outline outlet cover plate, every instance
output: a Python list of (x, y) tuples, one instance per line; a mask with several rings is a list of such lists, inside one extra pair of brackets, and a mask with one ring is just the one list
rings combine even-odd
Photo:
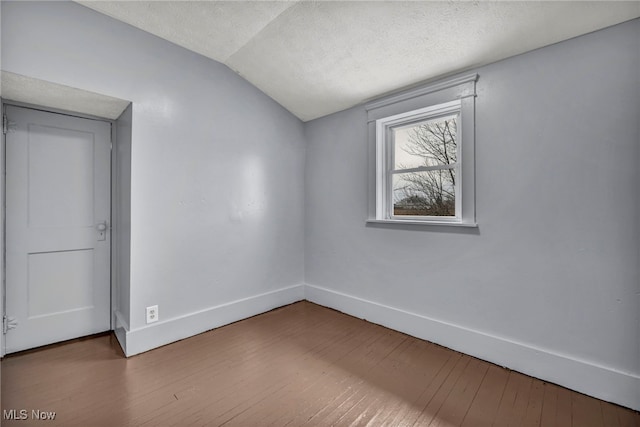
[(158, 305), (153, 305), (155, 306), (150, 306), (146, 308), (146, 322), (147, 324), (157, 322), (159, 318), (158, 309)]

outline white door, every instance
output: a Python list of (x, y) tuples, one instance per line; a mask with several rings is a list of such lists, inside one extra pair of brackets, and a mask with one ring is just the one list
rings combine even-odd
[(8, 329), (5, 336), (6, 353), (13, 352), (100, 332), (110, 330), (110, 123), (7, 105), (6, 114), (10, 125), (6, 138), (6, 310)]

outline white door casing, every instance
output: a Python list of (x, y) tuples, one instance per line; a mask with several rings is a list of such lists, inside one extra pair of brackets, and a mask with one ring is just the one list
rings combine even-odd
[(111, 123), (13, 106), (6, 106), (6, 114), (12, 125), (6, 136), (6, 311), (9, 328), (5, 337), (5, 350), (9, 353), (104, 331), (110, 330), (110, 179)]

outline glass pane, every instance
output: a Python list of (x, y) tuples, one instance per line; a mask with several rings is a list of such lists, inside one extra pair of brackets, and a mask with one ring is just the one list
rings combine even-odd
[(393, 201), (394, 205), (393, 214), (397, 216), (455, 216), (455, 180), (456, 176), (455, 169), (448, 170), (437, 170), (397, 174), (393, 174)]
[(432, 120), (423, 121), (409, 126), (395, 128), (392, 130), (394, 143), (394, 170), (415, 168), (423, 166), (433, 166), (456, 163), (457, 159), (456, 133), (457, 129), (456, 115)]

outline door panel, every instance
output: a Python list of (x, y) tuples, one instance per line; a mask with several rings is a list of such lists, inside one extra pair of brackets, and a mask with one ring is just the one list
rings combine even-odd
[[(48, 316), (70, 311), (88, 309), (93, 308), (93, 288), (85, 285), (93, 281), (93, 262), (94, 254), (92, 249), (28, 254), (28, 318), (32, 319), (37, 317)], [(64, 298), (59, 298), (60, 288), (54, 285), (64, 285)]]
[(9, 120), (16, 125), (6, 134), (6, 258), (6, 315), (17, 320), (17, 327), (8, 331), (5, 342), (7, 354), (13, 352), (104, 331), (110, 329), (110, 233), (108, 227), (103, 241), (97, 228), (98, 224), (110, 221), (110, 123), (19, 107), (8, 106), (6, 112)]
[[(29, 228), (44, 227), (91, 227), (93, 223), (93, 163), (94, 153), (93, 134), (67, 129), (29, 125), (28, 158), (29, 165), (28, 190)], [(47, 173), (43, 174), (44, 169)]]

